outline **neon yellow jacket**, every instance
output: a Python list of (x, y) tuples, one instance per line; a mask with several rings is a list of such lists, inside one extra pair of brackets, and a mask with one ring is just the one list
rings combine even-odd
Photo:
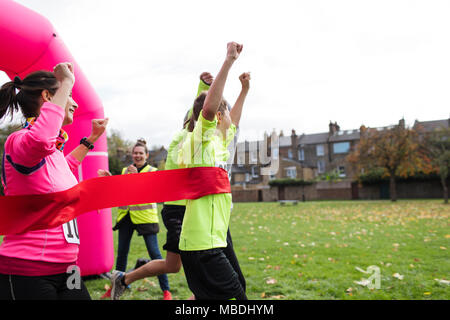
[[(118, 207), (118, 211), (117, 222), (124, 218), (129, 211), (131, 221), (135, 224), (158, 223), (159, 221), (157, 207), (157, 203), (150, 203), (148, 204), (140, 204), (132, 205), (128, 206)], [(140, 173), (157, 171), (157, 169), (147, 164), (140, 172)], [(122, 174), (128, 174), (127, 169), (123, 167)]]
[[(226, 247), (227, 243), (226, 239), (229, 223), (232, 198), (230, 193), (209, 195), (195, 200), (187, 200), (186, 209), (181, 232), (179, 244), (179, 249), (184, 251), (203, 250), (215, 248)], [(236, 127), (232, 124), (228, 130), (225, 139), (218, 135), (216, 131), (217, 123), (217, 119), (210, 121), (203, 118), (201, 113), (193, 132), (187, 132), (185, 140), (179, 152), (179, 160), (180, 168), (189, 167), (223, 167), (226, 171), (229, 154), (227, 146), (233, 139), (236, 132)]]
[[(178, 163), (178, 153), (179, 149), (182, 144), (186, 134), (187, 130), (183, 129), (175, 135), (169, 146), (168, 151), (167, 157), (165, 165), (165, 170), (177, 169), (179, 168)], [(210, 86), (201, 80), (198, 86), (197, 97), (204, 91), (209, 90)], [(173, 205), (186, 206), (186, 200), (178, 200), (176, 201), (165, 202), (164, 204), (169, 205)], [(192, 114), (193, 107), (191, 107), (187, 116), (188, 120)]]

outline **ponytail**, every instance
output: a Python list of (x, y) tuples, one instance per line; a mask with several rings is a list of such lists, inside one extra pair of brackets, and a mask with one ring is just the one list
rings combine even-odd
[(207, 95), (207, 91), (204, 91), (195, 99), (192, 110), (191, 115), (189, 119), (185, 121), (184, 126), (185, 128), (187, 125), (187, 131), (192, 132), (195, 126), (196, 121), (197, 121), (201, 111), (202, 111), (204, 103), (205, 100)]
[[(52, 72), (44, 71), (37, 71), (28, 75), (22, 80), (17, 76), (13, 79), (15, 80), (4, 83), (0, 89), (0, 121), (8, 112), (13, 118), (13, 113), (18, 111), (20, 109), (24, 117), (38, 117), (41, 104), (40, 96), (43, 90), (48, 90), (51, 95), (54, 95), (59, 87), (59, 84), (56, 78)], [(15, 90), (19, 90), (18, 94)]]
[(6, 83), (0, 88), (0, 119), (2, 119), (5, 115), (9, 113), (11, 117), (11, 121), (12, 120), (14, 112), (18, 111), (19, 107), (17, 100), (16, 90), (16, 86), (14, 82), (10, 81)]

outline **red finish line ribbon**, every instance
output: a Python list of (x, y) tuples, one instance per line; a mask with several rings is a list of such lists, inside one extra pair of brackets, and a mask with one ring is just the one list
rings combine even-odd
[(199, 167), (195, 168), (169, 170), (94, 178), (86, 180), (67, 190), (48, 194), (7, 196), (0, 197), (0, 235), (24, 233), (28, 231), (52, 228), (63, 224), (84, 213), (100, 209), (137, 204), (172, 201), (186, 199), (196, 199), (207, 195), (231, 192), (227, 172), (221, 168), (213, 167)]

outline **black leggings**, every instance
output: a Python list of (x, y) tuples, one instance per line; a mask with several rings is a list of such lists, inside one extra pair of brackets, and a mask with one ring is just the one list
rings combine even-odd
[(228, 229), (227, 234), (227, 247), (223, 249), (224, 254), (225, 254), (233, 268), (236, 273), (237, 273), (239, 281), (240, 282), (244, 292), (245, 294), (246, 288), (246, 281), (241, 269), (234, 251), (232, 240), (230, 232), (230, 229)]
[(74, 287), (67, 285), (69, 274), (64, 272), (63, 274), (44, 276), (24, 276), (0, 274), (0, 300), (91, 300), (89, 293), (82, 279), (80, 279), (80, 289), (75, 288), (71, 289), (68, 287)]
[(229, 228), (227, 234), (227, 247), (198, 251), (181, 251), (180, 254), (189, 288), (194, 294), (197, 300), (205, 300), (218, 299), (220, 300), (233, 298), (237, 300), (246, 300), (248, 299), (245, 293), (246, 289), (246, 282), (234, 250)]

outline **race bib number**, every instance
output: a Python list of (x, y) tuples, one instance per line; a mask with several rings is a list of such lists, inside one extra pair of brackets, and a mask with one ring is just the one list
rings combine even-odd
[(67, 242), (67, 243), (76, 244), (80, 244), (79, 236), (77, 227), (77, 223), (76, 219), (74, 219), (64, 224), (63, 225), (63, 230), (65, 238)]
[(216, 161), (215, 166), (216, 167), (222, 168), (223, 169), (227, 171), (228, 175), (228, 178), (231, 182), (231, 170), (228, 170), (228, 166), (227, 162), (223, 161)]

